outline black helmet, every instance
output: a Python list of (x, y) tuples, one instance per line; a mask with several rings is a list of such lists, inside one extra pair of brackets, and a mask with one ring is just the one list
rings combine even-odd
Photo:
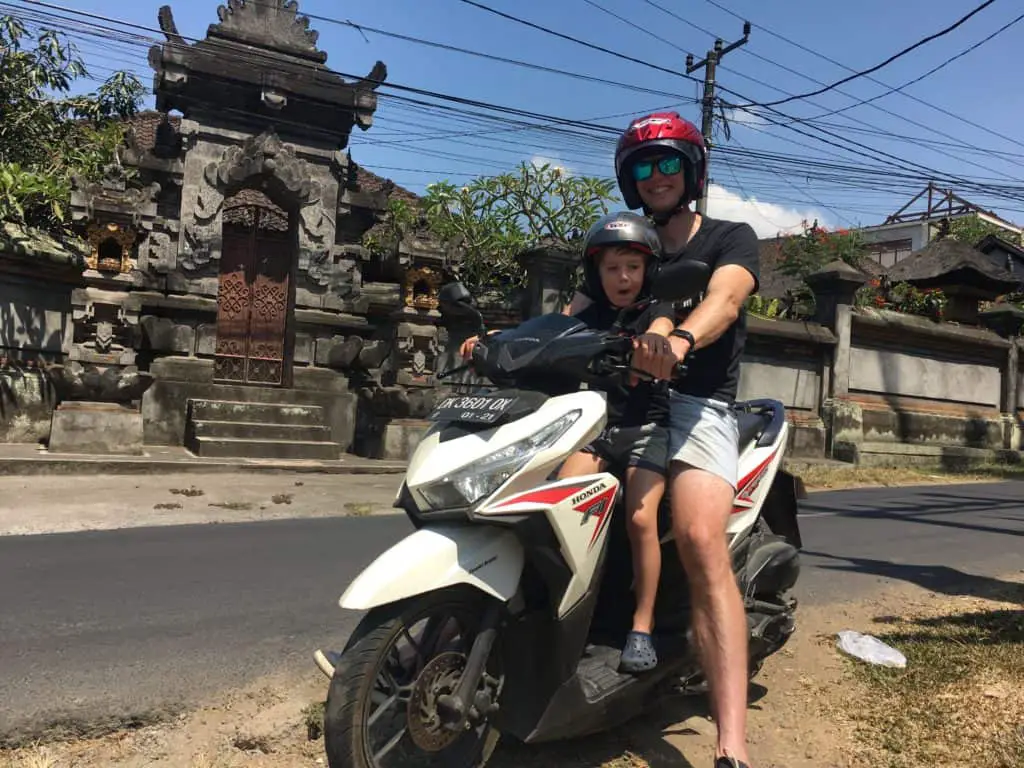
[(651, 262), (659, 260), (662, 250), (661, 241), (653, 224), (644, 216), (628, 211), (623, 211), (604, 216), (592, 225), (587, 233), (583, 246), (584, 288), (590, 297), (595, 299), (604, 295), (594, 255), (601, 249), (610, 246), (619, 246), (638, 251), (647, 256), (647, 269), (645, 274), (644, 291), (649, 288), (648, 282), (651, 271)]

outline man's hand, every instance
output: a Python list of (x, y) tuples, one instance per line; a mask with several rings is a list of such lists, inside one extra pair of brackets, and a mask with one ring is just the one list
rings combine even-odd
[(676, 362), (684, 356), (688, 349), (688, 344), (685, 339), (674, 337), (667, 337), (652, 333), (646, 333), (633, 339), (634, 351), (632, 359), (632, 368), (648, 374), (657, 379), (671, 379)]

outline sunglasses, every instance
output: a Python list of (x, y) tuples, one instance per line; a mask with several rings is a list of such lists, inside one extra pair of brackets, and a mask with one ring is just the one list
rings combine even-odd
[(677, 155), (671, 155), (652, 160), (638, 161), (632, 165), (632, 176), (635, 181), (642, 181), (652, 177), (655, 164), (660, 173), (667, 176), (673, 175), (680, 172), (682, 164), (682, 158)]

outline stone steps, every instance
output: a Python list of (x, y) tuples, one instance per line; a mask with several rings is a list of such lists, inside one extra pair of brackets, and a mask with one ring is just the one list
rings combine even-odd
[(238, 458), (332, 460), (340, 458), (340, 446), (331, 440), (331, 429), (326, 425), (323, 407), (313, 405), (275, 404), (256, 402), (193, 399), (189, 401), (185, 447), (197, 456), (216, 458)]
[(305, 425), (323, 425), (324, 421), (323, 408), (315, 405), (276, 404), (257, 402), (227, 401), (198, 399), (189, 400), (190, 410), (190, 418), (199, 421), (210, 421)]
[(263, 458), (268, 459), (301, 459), (330, 460), (339, 458), (339, 447), (336, 443), (321, 441), (265, 440), (239, 438), (208, 437), (195, 437), (193, 452), (200, 456), (209, 457)]
[(196, 437), (253, 439), (258, 440), (276, 440), (310, 442), (330, 442), (330, 429), (324, 425), (264, 423), (247, 421), (215, 421), (193, 420), (193, 429)]

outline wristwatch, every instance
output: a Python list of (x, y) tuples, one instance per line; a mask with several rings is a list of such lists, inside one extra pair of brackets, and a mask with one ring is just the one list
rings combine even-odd
[(675, 328), (669, 334), (669, 336), (674, 336), (685, 339), (689, 344), (689, 348), (685, 357), (688, 357), (692, 351), (693, 352), (696, 345), (694, 336), (688, 331), (683, 329)]

